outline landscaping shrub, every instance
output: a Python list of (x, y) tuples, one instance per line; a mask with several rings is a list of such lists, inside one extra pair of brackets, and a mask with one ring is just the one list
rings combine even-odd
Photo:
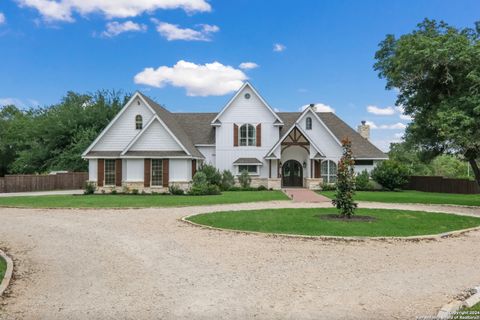
[(356, 186), (356, 190), (362, 191), (366, 191), (371, 190), (374, 188), (372, 183), (371, 183), (369, 174), (367, 170), (365, 170), (360, 173), (356, 175), (355, 182)]
[(264, 191), (268, 190), (265, 186), (261, 185), (256, 189), (259, 191)]
[(385, 188), (389, 190), (394, 190), (400, 188), (408, 182), (408, 171), (406, 167), (402, 164), (398, 162), (391, 160), (385, 160), (379, 164), (372, 170), (371, 175), (373, 179), (380, 184)]
[(324, 191), (332, 191), (336, 190), (336, 184), (333, 184), (323, 183), (321, 187), (321, 190)]
[(235, 180), (233, 174), (228, 170), (224, 170), (222, 174), (221, 187), (222, 190), (227, 190), (231, 189), (234, 185), (235, 184)]
[(131, 193), (134, 195), (138, 195), (139, 194), (139, 190), (137, 189), (132, 189)]
[(351, 143), (348, 139), (342, 140), (343, 154), (338, 164), (336, 190), (335, 198), (332, 201), (333, 205), (339, 210), (341, 216), (349, 218), (354, 214), (358, 204), (354, 202), (353, 197), (355, 193), (355, 184), (354, 161), (352, 156)]
[(238, 178), (240, 184), (242, 188), (249, 188), (251, 184), (251, 178), (248, 172), (249, 171), (243, 170)]
[(210, 184), (207, 179), (207, 175), (202, 171), (199, 171), (194, 175), (193, 180), (192, 186), (190, 189), (188, 193), (191, 195), (216, 195), (221, 194), (220, 189), (218, 185)]
[(205, 174), (206, 178), (208, 184), (217, 185), (215, 186), (221, 187), (222, 181), (222, 175), (219, 171), (218, 169), (213, 166), (208, 164), (205, 164), (200, 167), (199, 172), (201, 172)]
[(169, 189), (169, 193), (173, 195), (184, 195), (184, 190), (179, 187), (178, 185), (173, 184), (167, 189)]
[(112, 195), (116, 195), (117, 194), (117, 190), (116, 189), (112, 189), (111, 192)]
[(94, 193), (96, 189), (95, 184), (91, 182), (86, 182), (84, 186), (84, 193), (85, 195), (94, 194)]

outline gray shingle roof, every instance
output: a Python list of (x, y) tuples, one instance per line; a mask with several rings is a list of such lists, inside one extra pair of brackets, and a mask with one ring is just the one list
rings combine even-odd
[[(148, 97), (142, 94), (142, 96), (150, 105), (164, 122), (190, 153), (196, 157), (203, 157), (195, 146), (201, 144), (215, 144), (215, 134), (214, 127), (210, 124), (218, 113), (171, 113)], [(352, 141), (352, 149), (354, 157), (359, 158), (387, 158), (386, 154), (380, 150), (370, 142), (363, 137), (333, 113), (325, 112), (319, 112), (318, 115), (325, 124), (339, 141), (347, 137)], [(302, 113), (299, 112), (278, 112), (277, 114), (285, 124), (281, 127), (281, 135), (288, 131)]]
[(232, 163), (237, 165), (242, 164), (262, 164), (262, 162), (256, 158), (239, 158)]
[(198, 151), (189, 135), (186, 133), (182, 127), (177, 121), (174, 115), (170, 112), (151, 99), (145, 95), (141, 93), (139, 93), (147, 102), (154, 110), (156, 113), (174, 135), (182, 144), (189, 152), (192, 156), (197, 157), (203, 158), (203, 155)]
[(119, 157), (122, 151), (91, 151), (86, 154), (86, 157)]
[[(320, 118), (330, 130), (336, 138), (340, 141), (345, 138), (349, 138), (352, 142), (352, 150), (354, 158), (387, 158), (387, 155), (375, 146), (369, 141), (361, 136), (358, 132), (353, 129), (336, 115), (334, 113), (326, 112), (317, 112), (317, 114)], [(281, 135), (283, 135), (296, 121), (301, 114), (300, 112), (279, 112), (278, 114), (283, 120), (285, 125), (281, 128)]]

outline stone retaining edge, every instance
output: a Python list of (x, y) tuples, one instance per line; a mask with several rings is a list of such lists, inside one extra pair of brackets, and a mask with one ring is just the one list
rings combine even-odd
[(12, 278), (13, 272), (13, 263), (12, 259), (1, 250), (0, 251), (0, 257), (4, 259), (6, 262), (7, 266), (5, 274), (3, 280), (1, 280), (0, 285), (0, 296), (2, 296), (2, 295), (7, 288)]
[(454, 313), (458, 311), (464, 307), (471, 307), (478, 303), (480, 303), (480, 286), (474, 287), (475, 293), (468, 298), (463, 301), (459, 300), (454, 300), (446, 304), (441, 308), (436, 317), (439, 319), (449, 319)]

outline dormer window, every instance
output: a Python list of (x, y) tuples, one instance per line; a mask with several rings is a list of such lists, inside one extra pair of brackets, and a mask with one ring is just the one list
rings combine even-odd
[(312, 119), (311, 117), (307, 117), (306, 120), (306, 128), (307, 130), (311, 130), (312, 128)]
[(141, 115), (136, 115), (135, 120), (135, 126), (136, 130), (141, 130), (143, 126), (143, 119)]
[(256, 129), (254, 125), (250, 124), (243, 124), (240, 128), (240, 146), (255, 146), (256, 144)]

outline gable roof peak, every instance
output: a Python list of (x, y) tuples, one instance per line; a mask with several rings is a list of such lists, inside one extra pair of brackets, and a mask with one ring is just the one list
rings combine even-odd
[(212, 119), (211, 125), (219, 125), (217, 124), (219, 123), (215, 124), (217, 120), (219, 120), (220, 117), (230, 106), (244, 89), (248, 86), (253, 92), (260, 100), (265, 106), (274, 116), (282, 125), (283, 121), (277, 114), (273, 109), (263, 98), (255, 88), (249, 81), (245, 81), (243, 84), (236, 92), (233, 96), (217, 115), (213, 120)]

